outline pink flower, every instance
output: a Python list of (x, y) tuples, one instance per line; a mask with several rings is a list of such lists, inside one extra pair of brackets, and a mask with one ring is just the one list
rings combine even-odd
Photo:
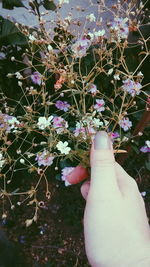
[(96, 99), (96, 105), (94, 105), (94, 108), (99, 112), (106, 110), (105, 109), (104, 104), (105, 106), (105, 103), (103, 99)]
[(67, 167), (63, 168), (61, 172), (62, 172), (62, 176), (61, 177), (62, 181), (66, 182), (65, 183), (65, 187), (66, 186), (72, 185), (67, 181), (67, 176), (76, 168), (74, 167)]
[(58, 100), (57, 102), (56, 100), (55, 106), (59, 109), (65, 111), (65, 112), (68, 111), (68, 110), (70, 106), (71, 105), (66, 102), (67, 101), (62, 101)]
[(68, 122), (66, 121), (61, 117), (54, 117), (53, 120), (53, 127), (57, 130), (55, 131), (59, 134), (63, 132), (67, 127), (68, 129)]
[(90, 88), (88, 89), (88, 93), (89, 91), (94, 97), (96, 95), (97, 91), (97, 86), (95, 84), (91, 84)]
[(123, 128), (124, 131), (128, 131), (132, 126), (132, 122), (130, 121), (128, 117), (124, 118), (121, 120), (119, 122), (120, 127)]
[(139, 82), (132, 81), (134, 80), (127, 79), (123, 81), (124, 85), (123, 84), (122, 89), (130, 94), (131, 94), (132, 97), (136, 96), (134, 95), (138, 95), (142, 92), (139, 90), (143, 87), (142, 86)]
[(36, 156), (36, 159), (34, 159), (38, 161), (38, 166), (44, 165), (42, 166), (48, 166), (52, 165), (54, 157), (52, 157), (48, 151), (44, 150), (43, 152), (38, 152)]
[(42, 85), (41, 84), (41, 80), (42, 82), (41, 78), (41, 74), (38, 72), (33, 72), (33, 75), (32, 73), (31, 78), (34, 84)]

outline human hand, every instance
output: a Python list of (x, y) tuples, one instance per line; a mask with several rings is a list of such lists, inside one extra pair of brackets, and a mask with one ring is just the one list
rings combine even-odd
[[(90, 158), (91, 166), (91, 181), (83, 184), (81, 188), (81, 192), (86, 200), (86, 204), (84, 216), (84, 229), (86, 253), (90, 263), (94, 267), (145, 267), (150, 266), (150, 231), (146, 214), (144, 203), (134, 179), (128, 175), (120, 165), (115, 162), (111, 141), (105, 132), (98, 132), (93, 145), (92, 145)], [(79, 169), (83, 167), (78, 167), (78, 176), (75, 177), (76, 173), (76, 169), (68, 178), (69, 183), (75, 183), (75, 179), (81, 180), (79, 179)], [(86, 170), (82, 170), (87, 178)], [(82, 180), (84, 177), (83, 172), (82, 174)]]

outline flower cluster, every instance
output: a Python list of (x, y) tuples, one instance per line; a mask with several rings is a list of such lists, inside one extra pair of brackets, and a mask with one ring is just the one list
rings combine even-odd
[(128, 78), (129, 79), (124, 80), (123, 83), (122, 89), (130, 94), (131, 94), (132, 97), (136, 96), (134, 95), (139, 95), (141, 93), (140, 89), (141, 91), (142, 85), (138, 82), (136, 82)]
[(127, 24), (128, 18), (122, 18), (116, 17), (113, 22), (109, 23), (108, 24), (113, 35), (112, 37), (113, 37), (115, 41), (116, 37), (118, 42), (119, 41), (122, 39), (126, 39), (128, 36), (129, 32), (129, 28)]
[(12, 131), (12, 132), (16, 132), (16, 131), (18, 128), (18, 126), (20, 123), (15, 116), (11, 116), (7, 114), (1, 113), (0, 114), (0, 129), (6, 131), (8, 133)]

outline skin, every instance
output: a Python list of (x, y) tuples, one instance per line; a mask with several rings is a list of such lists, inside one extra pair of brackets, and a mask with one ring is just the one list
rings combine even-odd
[[(111, 142), (107, 134), (103, 131), (97, 133), (91, 149), (90, 157), (91, 169), (91, 179), (83, 184), (81, 188), (81, 192), (86, 201), (86, 205), (84, 215), (84, 232), (86, 253), (90, 264), (94, 267), (146, 267), (150, 266), (150, 230), (143, 200), (134, 179), (128, 175), (125, 171), (115, 160)], [(79, 166), (68, 176), (68, 181), (75, 184), (87, 177), (87, 171), (80, 165), (80, 171), (82, 168), (82, 174), (80, 177)]]

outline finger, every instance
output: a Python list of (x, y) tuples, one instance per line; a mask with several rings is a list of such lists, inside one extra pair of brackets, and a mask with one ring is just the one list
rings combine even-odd
[(130, 195), (135, 195), (135, 193), (139, 195), (140, 195), (140, 194), (136, 181), (121, 167), (116, 161), (115, 166), (116, 170), (117, 178), (118, 185), (123, 196)]
[(117, 177), (115, 169), (115, 162), (112, 145), (111, 141), (106, 132), (102, 131), (101, 131), (96, 134), (96, 135), (92, 146), (90, 155), (91, 171), (91, 184), (90, 191), (93, 190), (95, 196), (98, 195), (102, 198), (105, 197), (103, 198), (109, 197), (115, 194), (120, 192), (117, 181)]
[(76, 167), (67, 177), (67, 181), (72, 184), (76, 184), (84, 180), (89, 177), (89, 174), (87, 168), (83, 168), (85, 167), (79, 165), (79, 166)]
[(90, 186), (90, 181), (87, 181), (83, 183), (81, 187), (81, 193), (84, 199), (86, 200), (87, 198)]

